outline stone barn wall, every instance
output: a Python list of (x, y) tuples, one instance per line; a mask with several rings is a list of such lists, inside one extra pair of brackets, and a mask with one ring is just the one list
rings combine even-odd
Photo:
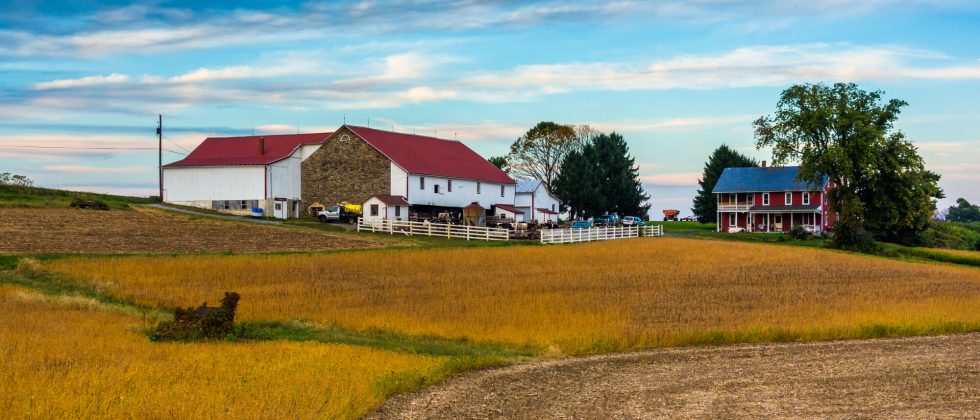
[[(312, 203), (320, 203), (328, 207), (343, 201), (360, 204), (375, 194), (390, 194), (391, 165), (388, 159), (365, 141), (344, 126), (327, 139), (325, 143), (308, 158), (302, 162), (301, 191), (304, 210)], [(339, 140), (345, 135), (350, 137), (347, 141)]]

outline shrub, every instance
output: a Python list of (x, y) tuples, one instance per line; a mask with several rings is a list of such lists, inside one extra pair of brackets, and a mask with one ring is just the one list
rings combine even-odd
[(151, 334), (151, 339), (155, 341), (191, 341), (224, 339), (228, 337), (233, 337), (234, 319), (240, 295), (234, 292), (226, 292), (220, 307), (209, 307), (206, 302), (196, 309), (192, 307), (175, 309), (174, 320), (161, 322)]
[(811, 233), (806, 230), (804, 226), (800, 225), (793, 225), (789, 232), (790, 236), (796, 239), (804, 240), (810, 237)]

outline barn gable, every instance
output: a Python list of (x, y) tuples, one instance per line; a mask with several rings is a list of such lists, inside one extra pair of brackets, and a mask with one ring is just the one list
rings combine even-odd
[(363, 139), (352, 131), (347, 126), (343, 126), (331, 135), (320, 148), (311, 154), (302, 164), (302, 196), (305, 203), (319, 202), (330, 205), (346, 201), (359, 204), (377, 194), (390, 194), (391, 161)]

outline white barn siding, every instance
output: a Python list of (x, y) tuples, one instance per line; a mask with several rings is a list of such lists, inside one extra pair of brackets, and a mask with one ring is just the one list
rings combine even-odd
[[(407, 196), (409, 203), (413, 205), (426, 205), (463, 208), (473, 202), (478, 202), (482, 207), (487, 208), (498, 203), (509, 204), (514, 202), (515, 184), (501, 184), (480, 181), (480, 194), (477, 193), (477, 181), (424, 175), (410, 174), (409, 178)], [(425, 189), (420, 188), (420, 177), (425, 177)], [(448, 181), (452, 179), (452, 192), (448, 191)], [(500, 185), (504, 185), (504, 196), (500, 194)], [(435, 185), (439, 185), (440, 193), (435, 194)], [(397, 191), (392, 194), (398, 195)]]
[(406, 196), (408, 192), (408, 174), (399, 166), (393, 162), (390, 162), (390, 191), (389, 195), (402, 196)]
[(297, 151), (290, 157), (272, 164), (268, 166), (269, 175), (267, 179), (268, 183), (268, 198), (285, 198), (295, 200), (301, 199), (301, 162), (300, 153)]
[(177, 167), (164, 169), (164, 195), (163, 200), (167, 202), (183, 202), (225, 200), (260, 200), (265, 198), (265, 166), (223, 166), (221, 167)]

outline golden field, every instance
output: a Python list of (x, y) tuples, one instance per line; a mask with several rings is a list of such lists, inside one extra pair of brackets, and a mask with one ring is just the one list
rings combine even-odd
[(221, 296), (225, 290), (243, 294), (239, 313), (243, 319), (306, 320), (361, 330), (380, 328), (411, 334), (428, 334), (533, 346), (545, 351), (577, 354), (685, 344), (871, 337), (980, 330), (980, 270), (935, 264), (917, 264), (816, 249), (674, 238), (639, 239), (566, 246), (376, 251), (318, 255), (162, 256), (111, 258), (76, 258), (52, 261), (46, 267), (92, 284), (110, 294), (153, 306), (188, 306)]
[(142, 318), (84, 298), (53, 298), (13, 286), (0, 284), (0, 352), (3, 356), (3, 367), (0, 371), (0, 410), (6, 418), (201, 418), (227, 417), (242, 418), (355, 418), (374, 408), (385, 396), (387, 383), (401, 379), (441, 374), (446, 358), (409, 355), (349, 346), (275, 341), (234, 343), (153, 343), (140, 331), (147, 326)]

